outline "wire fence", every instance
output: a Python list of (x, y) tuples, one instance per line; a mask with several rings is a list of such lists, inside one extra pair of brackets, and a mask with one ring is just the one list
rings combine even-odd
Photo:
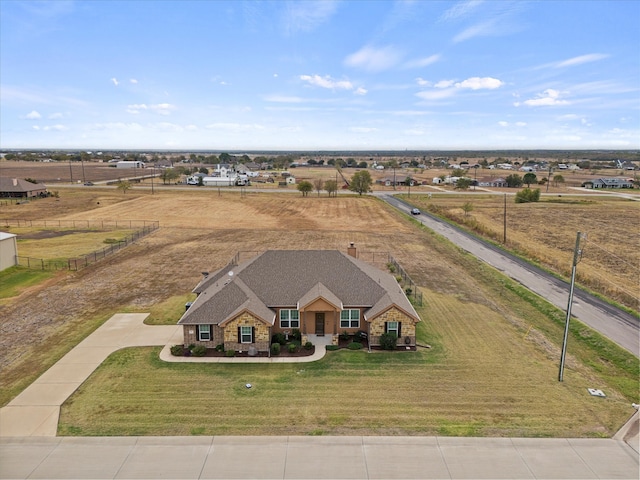
[[(121, 240), (117, 240), (103, 248), (84, 255), (72, 258), (62, 259), (44, 259), (21, 256), (16, 256), (16, 264), (30, 269), (49, 270), (61, 270), (78, 271), (91, 265), (124, 248), (147, 235), (151, 233), (159, 228), (159, 222), (155, 221), (141, 221), (142, 225), (136, 227), (132, 221), (116, 221), (108, 223), (111, 227), (116, 226), (116, 228), (136, 228), (138, 229)], [(43, 221), (43, 224), (37, 225), (35, 220), (33, 225), (25, 225), (23, 220), (21, 226), (45, 226), (50, 227), (57, 226), (61, 227), (64, 225), (58, 225), (56, 221)], [(77, 221), (79, 223), (71, 225), (66, 225), (74, 228), (82, 226), (90, 228), (86, 221)], [(107, 222), (97, 222), (107, 228)], [(76, 221), (59, 221), (62, 222), (76, 222)], [(91, 222), (95, 227), (96, 221)]]
[(145, 220), (34, 220), (13, 219), (9, 220), (1, 220), (0, 225), (8, 227), (19, 227), (68, 228), (91, 228), (108, 229), (112, 228), (143, 229), (148, 227), (154, 230), (158, 228), (160, 222)]

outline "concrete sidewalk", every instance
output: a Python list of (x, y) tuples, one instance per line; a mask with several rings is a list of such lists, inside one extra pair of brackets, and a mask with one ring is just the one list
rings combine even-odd
[(498, 479), (637, 479), (639, 473), (638, 456), (624, 443), (609, 439), (470, 438), (433, 437), (206, 437), (77, 437), (46, 438), (0, 439), (0, 479), (97, 479), (322, 479)]

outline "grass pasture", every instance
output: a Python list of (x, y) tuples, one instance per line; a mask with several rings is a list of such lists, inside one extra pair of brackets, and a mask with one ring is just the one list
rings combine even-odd
[[(178, 319), (202, 271), (212, 271), (225, 265), (236, 252), (281, 248), (299, 249), (345, 248), (354, 241), (360, 252), (391, 252), (417, 283), (425, 298), (417, 336), (433, 348), (398, 355), (358, 352), (330, 352), (324, 360), (312, 364), (270, 365), (168, 364), (158, 361), (156, 348), (128, 349), (114, 353), (62, 407), (59, 432), (66, 435), (332, 434), (539, 436), (611, 436), (631, 414), (630, 402), (637, 402), (638, 361), (577, 322), (572, 322), (565, 382), (557, 383), (559, 348), (562, 338), (562, 315), (536, 296), (531, 297), (496, 272), (375, 198), (352, 196), (333, 198), (285, 194), (221, 193), (199, 189), (186, 192), (167, 190), (154, 194), (131, 192), (124, 194), (102, 192), (99, 206), (93, 191), (72, 192), (77, 207), (63, 194), (64, 212), (55, 217), (55, 199), (48, 214), (49, 199), (3, 209), (7, 218), (39, 217), (82, 220), (119, 219), (159, 219), (160, 229), (93, 266), (64, 276), (37, 292), (23, 294), (19, 301), (0, 304), (2, 323), (0, 367), (0, 404), (7, 404), (20, 390), (111, 315), (123, 311), (152, 311), (150, 323), (170, 323)], [(590, 397), (586, 388), (602, 388), (607, 398)], [(24, 331), (39, 331), (25, 344)]]
[[(586, 196), (543, 197), (536, 203), (515, 204), (512, 196), (507, 198), (507, 247), (566, 278), (570, 276), (576, 233), (580, 231), (587, 234), (587, 240), (582, 242), (583, 252), (577, 271), (577, 281), (591, 290), (616, 301), (636, 311), (640, 310), (638, 280), (640, 276), (640, 238), (637, 234), (640, 229), (640, 202), (627, 199), (604, 196), (590, 195)], [(498, 195), (489, 195), (478, 192), (474, 195), (465, 194), (423, 195), (413, 194), (404, 198), (425, 211), (432, 211), (443, 216), (501, 244), (504, 236), (504, 198)], [(468, 202), (473, 205), (473, 209), (466, 217), (461, 207)]]

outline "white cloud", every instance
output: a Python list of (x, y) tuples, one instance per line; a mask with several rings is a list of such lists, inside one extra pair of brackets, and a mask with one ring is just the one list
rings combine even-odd
[(260, 130), (264, 130), (264, 126), (257, 124), (248, 124), (230, 123), (221, 122), (207, 125), (206, 126), (207, 129), (215, 129), (231, 131), (237, 131)]
[(455, 88), (467, 88), (472, 90), (487, 89), (495, 89), (501, 87), (505, 83), (497, 79), (490, 77), (472, 77), (461, 82), (455, 84)]
[(40, 126), (36, 125), (33, 125), (32, 128), (37, 131), (41, 130), (40, 129)]
[[(428, 90), (416, 93), (416, 95), (421, 98), (427, 100), (437, 100), (447, 98), (453, 96), (459, 91), (467, 89), (471, 90), (490, 89), (495, 89), (501, 87), (505, 83), (497, 79), (490, 77), (472, 77), (460, 82), (453, 80), (441, 80), (432, 85), (437, 90)], [(424, 85), (430, 86), (429, 82), (420, 79)]]
[(167, 103), (161, 104), (153, 104), (149, 105), (143, 104), (132, 104), (127, 106), (126, 111), (132, 114), (138, 114), (145, 110), (149, 110), (161, 115), (169, 115), (171, 111), (175, 109), (175, 106)]
[(111, 82), (116, 86), (118, 86), (119, 85), (119, 81), (114, 77), (115, 78), (111, 78)]
[(351, 130), (349, 131), (356, 133), (369, 133), (374, 132), (379, 130), (377, 128), (369, 127), (352, 127), (348, 129)]
[(416, 93), (416, 96), (425, 100), (438, 100), (446, 98), (453, 96), (456, 92), (456, 88), (451, 88), (447, 89), (440, 89), (436, 90), (424, 91)]
[(428, 66), (436, 62), (440, 59), (440, 54), (435, 54), (428, 57), (421, 58), (408, 61), (402, 66), (405, 68), (420, 68)]
[[(522, 103), (527, 106), (547, 106), (566, 105), (570, 103), (565, 100), (560, 99), (560, 92), (556, 90), (552, 89), (547, 89), (543, 92), (538, 94), (534, 98), (526, 100)], [(515, 102), (514, 106), (519, 106), (521, 102)]]
[(463, 1), (457, 3), (446, 11), (440, 18), (440, 21), (444, 21), (455, 20), (466, 16), (474, 10), (483, 3), (483, 0), (469, 0)]
[(466, 40), (479, 36), (484, 36), (495, 35), (496, 29), (495, 21), (491, 20), (483, 23), (477, 24), (464, 30), (458, 34), (453, 38), (453, 43), (459, 43)]
[(286, 8), (284, 21), (286, 32), (290, 34), (300, 31), (311, 31), (315, 29), (330, 18), (335, 13), (338, 4), (335, 1), (327, 0), (326, 1), (298, 2), (288, 2), (284, 4)]
[(117, 122), (109, 122), (105, 123), (97, 123), (90, 126), (89, 128), (93, 130), (122, 130), (139, 131), (143, 130), (142, 126), (135, 122), (131, 123)]
[(340, 81), (334, 80), (329, 76), (322, 77), (318, 75), (300, 75), (300, 79), (312, 85), (317, 86), (328, 89), (339, 89), (352, 90), (354, 87), (352, 83), (348, 81), (344, 80)]
[(416, 83), (420, 86), (431, 86), (431, 82), (420, 77), (419, 76), (416, 80)]
[(526, 122), (518, 121), (520, 122), (516, 122), (515, 125), (519, 127), (523, 127), (527, 125), (527, 123)]
[(499, 121), (498, 123), (500, 126), (505, 127), (509, 126), (509, 123), (505, 121)]
[(55, 125), (47, 126), (43, 127), (43, 130), (48, 131), (64, 131), (68, 130), (68, 127), (65, 126), (60, 124)]
[(376, 72), (388, 69), (398, 64), (403, 54), (393, 47), (374, 48), (370, 46), (365, 46), (358, 51), (346, 57), (344, 64), (350, 67), (361, 68), (367, 71)]
[(571, 58), (560, 62), (556, 64), (556, 68), (560, 68), (574, 66), (582, 64), (601, 60), (610, 57), (606, 54), (599, 54), (588, 54)]
[(367, 94), (368, 92), (365, 88), (361, 87), (358, 87), (354, 92), (354, 94), (363, 96)]
[(434, 88), (440, 88), (440, 89), (444, 88), (448, 88), (452, 87), (455, 83), (455, 81), (453, 80), (441, 80), (434, 84)]
[(34, 110), (33, 110), (24, 117), (27, 119), (34, 120), (39, 119), (42, 117), (40, 113)]
[(129, 80), (131, 84), (138, 84), (138, 80), (134, 78), (132, 78)]
[(273, 95), (268, 95), (264, 97), (264, 100), (268, 102), (281, 103), (303, 103), (303, 98), (295, 96)]
[(58, 112), (51, 114), (47, 117), (50, 119), (58, 119), (63, 118), (63, 114)]

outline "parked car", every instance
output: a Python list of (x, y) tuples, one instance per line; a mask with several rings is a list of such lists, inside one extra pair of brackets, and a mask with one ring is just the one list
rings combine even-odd
[(86, 186), (93, 186), (94, 184), (93, 182), (89, 181), (88, 181), (83, 184)]
[(415, 208), (411, 209), (411, 214), (414, 215), (420, 215), (421, 213), (421, 212), (418, 208)]

